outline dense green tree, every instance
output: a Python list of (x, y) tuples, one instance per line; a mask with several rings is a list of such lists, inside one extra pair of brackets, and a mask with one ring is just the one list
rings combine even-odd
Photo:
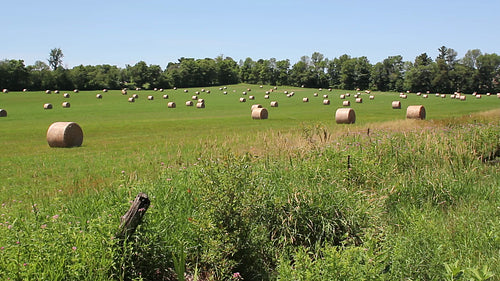
[(20, 90), (24, 88), (28, 87), (30, 74), (28, 70), (25, 66), (23, 60), (4, 60), (0, 62), (0, 86), (2, 89), (5, 88), (13, 90)]
[(426, 53), (424, 53), (416, 57), (415, 61), (408, 69), (405, 74), (404, 88), (409, 90), (413, 92), (417, 92), (432, 91), (432, 82), (434, 77), (436, 64), (432, 60)]
[(468, 50), (464, 56), (461, 61), (461, 63), (468, 67), (472, 69), (477, 69), (478, 65), (477, 64), (477, 58), (482, 55), (482, 52), (478, 49), (471, 49), (473, 50)]
[(221, 55), (216, 58), (217, 74), (218, 72), (217, 79), (217, 84), (225, 85), (226, 84), (234, 84), (239, 82), (238, 73), (238, 66), (236, 62), (230, 57), (225, 57), (225, 58)]
[(346, 54), (345, 54), (338, 57), (340, 58), (335, 58), (327, 63), (327, 74), (329, 81), (329, 85), (330, 85), (336, 88), (340, 88), (342, 87), (341, 78), (342, 66), (344, 62), (352, 58)]
[(287, 60), (281, 60), (276, 62), (276, 67), (277, 77), (276, 84), (279, 85), (289, 85), (289, 76), (290, 62), (287, 58)]
[(479, 92), (491, 92), (500, 91), (499, 79), (500, 75), (500, 56), (494, 53), (492, 54), (484, 54), (477, 57), (477, 78)]

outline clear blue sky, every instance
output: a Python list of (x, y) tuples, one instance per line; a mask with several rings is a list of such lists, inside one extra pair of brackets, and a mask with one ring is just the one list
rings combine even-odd
[(86, 1), (52, 0), (0, 0), (0, 59), (23, 59), (28, 66), (39, 60), (46, 62), (51, 48), (61, 48), (64, 54), (63, 63), (68, 69), (78, 65), (112, 64), (121, 67), (143, 60), (148, 64), (157, 64), (164, 68), (170, 62), (176, 62), (180, 57), (205, 58), (214, 58), (220, 55), (228, 56), (237, 61), (249, 57), (255, 60), (274, 58), (279, 60), (288, 59), (294, 64), (302, 56), (318, 52), (330, 59), (346, 54), (355, 57), (366, 56), (373, 65), (392, 55), (402, 55), (405, 61), (413, 61), (417, 55), (425, 52), (434, 59), (437, 55), (437, 49), (442, 45), (457, 50), (459, 59), (470, 49), (479, 49), (484, 53), (500, 53), (500, 0), (442, 0), (402, 1), (320, 0), (255, 0), (251, 1), (227, 0), (179, 0), (175, 1), (145, 0), (92, 0)]

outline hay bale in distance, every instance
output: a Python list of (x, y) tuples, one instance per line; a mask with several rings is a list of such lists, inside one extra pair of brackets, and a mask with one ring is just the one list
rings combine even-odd
[(59, 90), (55, 90), (54, 92), (55, 94), (59, 94)]
[(78, 93), (80, 91), (78, 89), (74, 89), (73, 91), (74, 93)]
[(188, 106), (193, 106), (193, 102), (191, 101), (186, 101), (185, 105)]
[(64, 93), (63, 96), (65, 98), (70, 98), (70, 95), (68, 93)]
[(428, 98), (428, 94), (423, 94), (422, 97), (424, 98)]
[(52, 104), (48, 103), (46, 103), (43, 105), (44, 109), (52, 109), (53, 105), (52, 107)]
[(8, 89), (3, 89), (3, 93), (8, 93)]
[(70, 108), (70, 103), (68, 102), (63, 102), (62, 105), (63, 108)]
[(127, 90), (126, 89), (122, 89), (121, 91), (122, 95), (127, 95)]
[(135, 98), (134, 97), (130, 97), (129, 99), (128, 97), (128, 102), (133, 102), (131, 103), (135, 102)]
[(175, 102), (170, 102), (167, 104), (168, 108), (176, 108), (176, 106)]
[(240, 98), (239, 101), (242, 102), (246, 102), (246, 99), (244, 98)]
[(278, 107), (278, 102), (276, 101), (271, 101), (270, 104), (271, 107)]
[(46, 90), (45, 93), (47, 94), (51, 94), (51, 90)]
[(399, 101), (393, 101), (392, 104), (392, 108), (395, 109), (401, 109), (401, 102)]
[(81, 146), (83, 141), (83, 132), (80, 126), (73, 122), (55, 122), (48, 128), (47, 133), (47, 141), (50, 147), (74, 147)]
[(344, 99), (347, 97), (343, 94), (342, 93), (339, 97), (341, 98), (339, 99)]
[(197, 100), (198, 98), (198, 96), (194, 95), (190, 98), (193, 100)]
[(476, 94), (476, 98), (479, 99), (481, 99), (481, 95), (480, 94)]
[(164, 94), (166, 95), (163, 95), (163, 99), (168, 99), (169, 98), (168, 94)]
[(373, 100), (375, 97), (376, 96), (370, 95), (369, 98), (371, 100)]
[(134, 99), (138, 99), (139, 98), (138, 94), (133, 94), (132, 96)]
[(256, 98), (252, 95), (250, 95), (249, 98), (249, 100), (253, 100)]
[(318, 97), (318, 93), (313, 93), (314, 98), (315, 97)]
[(466, 96), (465, 95), (461, 95), (459, 99), (462, 101), (465, 101), (466, 100)]
[(330, 100), (328, 99), (324, 99), (323, 101), (323, 105), (330, 105)]
[(205, 100), (201, 98), (197, 100), (199, 101), (197, 102), (201, 102), (204, 103), (205, 101)]
[(417, 119), (424, 120), (426, 117), (426, 112), (424, 106), (420, 105), (412, 105), (407, 107), (407, 111), (406, 116), (407, 119)]
[(0, 117), (7, 117), (7, 111), (3, 109), (0, 109)]
[(350, 101), (346, 100), (348, 101), (343, 101), (343, 106), (350, 106)]
[(325, 99), (329, 97), (326, 93), (325, 95), (324, 93), (323, 98), (325, 98)]
[(270, 96), (269, 95), (265, 95), (264, 98), (265, 99), (269, 99)]
[(98, 99), (102, 99), (102, 95), (101, 94), (97, 94), (96, 97)]
[(361, 98), (356, 98), (355, 102), (358, 103), (362, 103), (363, 101), (363, 99)]
[(252, 109), (251, 117), (252, 115), (252, 119), (268, 119), (268, 113), (267, 109), (263, 108), (257, 108), (253, 110)]
[(355, 123), (356, 118), (354, 110), (351, 108), (341, 108), (337, 109), (335, 116), (336, 123), (339, 124), (351, 124)]
[(108, 92), (108, 88), (107, 90), (106, 88), (102, 90), (104, 93)]
[(305, 97), (301, 100), (304, 102), (309, 102), (309, 99), (306, 97)]
[(154, 96), (150, 95), (146, 98), (149, 100), (154, 100)]
[(196, 105), (197, 108), (205, 108), (205, 103), (203, 102), (198, 102)]

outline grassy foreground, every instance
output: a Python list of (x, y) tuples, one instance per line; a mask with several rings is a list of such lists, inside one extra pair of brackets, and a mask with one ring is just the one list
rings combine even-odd
[[(141, 96), (133, 105), (122, 101), (124, 97), (115, 92), (97, 102), (94, 93), (71, 94), (72, 109), (63, 109), (57, 106), (64, 99), (60, 96), (37, 93), (11, 93), (0, 98), (0, 108), (8, 107), (9, 117), (1, 120), (0, 197), (0, 279), (20, 280), (169, 280), (173, 279), (226, 280), (499, 280), (500, 232), (500, 177), (497, 153), (500, 146), (500, 110), (478, 115), (471, 113), (499, 107), (498, 98), (492, 97), (464, 102), (431, 97), (425, 101), (409, 94), (408, 103), (424, 104), (428, 112), (428, 121), (404, 121), (404, 112), (386, 108), (397, 97), (397, 93), (375, 93), (375, 100), (353, 105), (358, 116), (355, 126), (331, 124), (336, 105), (313, 104), (312, 89), (294, 89), (296, 97), (275, 96), (281, 106), (270, 110), (270, 120), (250, 120), (250, 104), (236, 102), (247, 86), (257, 93), (257, 86), (238, 85), (225, 96), (213, 87), (210, 94), (201, 94), (208, 104), (206, 109), (187, 108), (183, 104), (192, 94), (167, 92), (179, 104), (175, 111), (168, 111), (158, 92), (152, 102)], [(120, 219), (137, 193), (142, 191), (150, 195), (152, 205), (136, 235), (123, 243), (114, 238)], [(49, 149), (43, 134), (53, 121), (77, 121), (85, 131), (84, 147), (69, 149)], [(54, 111), (39, 110), (44, 102), (54, 102)], [(311, 98), (307, 105), (302, 102), (303, 95)], [(265, 104), (260, 91), (256, 101)]]

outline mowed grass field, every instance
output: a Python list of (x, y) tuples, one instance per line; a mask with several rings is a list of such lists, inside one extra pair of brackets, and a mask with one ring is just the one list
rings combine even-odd
[[(405, 120), (407, 105), (423, 105), (426, 110), (428, 123), (442, 118), (457, 117), (476, 112), (500, 108), (500, 100), (495, 94), (477, 99), (469, 94), (466, 101), (437, 97), (432, 93), (426, 99), (413, 93), (408, 94), (406, 99), (400, 99), (399, 93), (361, 92), (363, 103), (355, 103), (354, 91), (299, 88), (281, 86), (269, 94), (269, 99), (264, 98), (265, 92), (275, 87), (242, 84), (228, 86), (221, 91), (219, 87), (191, 88), (185, 94), (184, 89), (157, 91), (141, 91), (129, 90), (127, 95), (122, 95), (120, 91), (84, 91), (77, 93), (62, 90), (59, 94), (40, 92), (12, 92), (0, 94), (0, 107), (8, 111), (8, 116), (0, 119), (0, 201), (44, 197), (63, 192), (69, 194), (89, 190), (99, 190), (111, 187), (116, 180), (122, 177), (122, 171), (134, 179), (155, 178), (163, 165), (188, 161), (215, 145), (221, 145), (232, 151), (262, 153), (293, 146), (301, 146), (309, 131), (319, 128), (331, 134), (368, 126), (372, 123)], [(70, 121), (78, 123), (83, 128), (84, 138), (82, 147), (67, 149), (49, 148), (46, 139), (46, 132), (51, 123), (60, 121)], [(340, 94), (350, 93), (351, 106), (356, 112), (356, 123), (352, 125), (335, 124), (335, 110), (343, 106)], [(265, 120), (252, 120), (250, 108), (254, 104), (262, 104), (269, 112), (269, 118)], [(185, 105), (196, 93), (205, 100), (206, 107), (202, 109)], [(402, 109), (392, 109), (391, 101), (401, 100)], [(140, 97), (132, 104), (126, 100), (135, 93)], [(323, 95), (328, 95), (331, 105), (323, 105)], [(54, 109), (48, 110), (43, 109), (43, 103), (51, 103)], [(176, 102), (177, 108), (167, 108), (167, 102)], [(66, 101), (71, 103), (71, 108), (63, 108), (61, 104)], [(278, 101), (279, 107), (270, 107), (270, 101)], [(293, 97), (287, 97), (285, 91), (296, 93)], [(97, 99), (95, 94), (103, 94), (103, 99)], [(246, 102), (239, 102), (240, 97), (246, 98)], [(305, 97), (309, 98), (309, 102), (302, 102)], [(151, 94), (155, 100), (146, 99)], [(67, 92), (70, 98), (62, 97)], [(169, 99), (162, 99), (166, 93)]]

